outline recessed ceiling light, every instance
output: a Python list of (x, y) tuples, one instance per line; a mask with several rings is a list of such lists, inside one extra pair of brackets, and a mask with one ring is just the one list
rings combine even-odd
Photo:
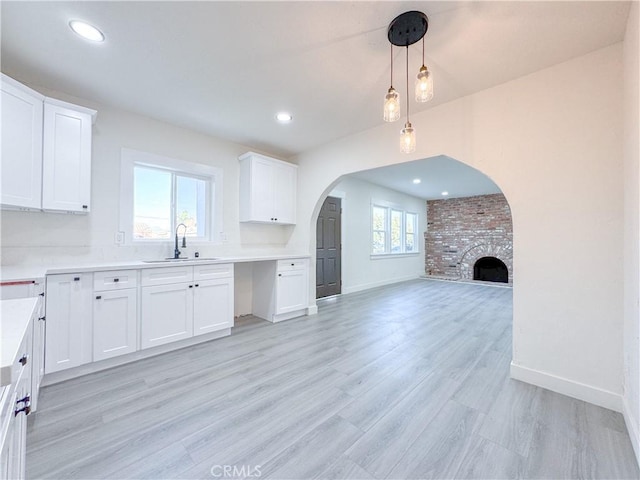
[(421, 183), (421, 179), (420, 178), (416, 178), (412, 180), (413, 184), (419, 184)]
[(291, 122), (293, 117), (290, 113), (286, 112), (280, 112), (276, 114), (276, 120), (281, 123), (287, 123)]
[(448, 191), (445, 191), (441, 192), (441, 195), (444, 196), (448, 196), (449, 194), (449, 192)]
[(77, 34), (85, 39), (90, 40), (96, 42), (100, 42), (104, 41), (105, 37), (101, 31), (95, 27), (83, 21), (77, 20), (73, 20), (69, 22), (70, 28)]

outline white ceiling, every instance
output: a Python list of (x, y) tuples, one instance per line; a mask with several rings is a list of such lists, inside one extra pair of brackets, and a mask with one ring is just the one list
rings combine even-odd
[[(413, 8), (428, 14), (430, 25), (426, 38), (426, 61), (435, 78), (435, 100), (419, 105), (412, 101), (412, 111), (418, 111), (507, 81), (623, 40), (629, 2), (461, 2), (457, 1), (391, 2), (46, 2), (1, 1), (1, 41), (2, 71), (20, 80), (108, 104), (234, 141), (284, 158), (382, 123), (382, 99), (389, 85), (389, 44), (386, 36), (387, 24), (397, 15)], [(76, 37), (67, 26), (69, 19), (84, 19), (98, 26), (107, 35), (104, 44), (91, 44)], [(404, 50), (395, 48), (396, 77), (394, 83), (402, 95)], [(410, 76), (415, 75), (420, 65), (420, 43), (410, 48)], [(274, 122), (275, 112), (284, 109), (291, 111), (295, 120), (288, 126)]]
[[(479, 171), (451, 158), (444, 156), (437, 157), (363, 171), (349, 176), (427, 200), (447, 198), (454, 198), (497, 193), (501, 192), (498, 186), (488, 177)], [(412, 183), (415, 178), (422, 180), (419, 184)], [(443, 190), (449, 193), (446, 197), (442, 195)]]

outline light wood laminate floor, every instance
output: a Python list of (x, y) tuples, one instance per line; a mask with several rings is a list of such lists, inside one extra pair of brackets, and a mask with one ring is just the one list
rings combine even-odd
[(269, 478), (292, 479), (323, 478), (357, 479), (488, 478), (639, 478), (639, 474), (622, 415), (510, 379), (512, 289), (426, 280), (418, 280), (321, 301), (318, 315), (272, 324), (250, 317), (240, 319), (229, 337), (43, 388), (38, 413), (29, 417), (27, 472), (28, 478), (149, 478)]

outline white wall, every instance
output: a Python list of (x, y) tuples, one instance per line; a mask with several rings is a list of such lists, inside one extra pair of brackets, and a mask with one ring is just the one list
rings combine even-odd
[(620, 410), (622, 389), (622, 185), (622, 45), (617, 44), (470, 96), (428, 110), (412, 117), (418, 140), (417, 152), (406, 156), (397, 150), (398, 124), (388, 124), (354, 135), (299, 156), (299, 190), (306, 192), (298, 201), (299, 222), (290, 241), (293, 247), (313, 249), (318, 203), (343, 174), (445, 154), (486, 173), (503, 191), (511, 207), (514, 224), (514, 339), (513, 374), (523, 379), (592, 402)]
[[(113, 236), (118, 229), (121, 148), (125, 147), (192, 162), (223, 168), (224, 217), (223, 226), (228, 242), (220, 245), (201, 245), (197, 247), (203, 256), (224, 256), (284, 251), (293, 227), (266, 225), (240, 224), (238, 207), (239, 169), (238, 156), (252, 148), (219, 139), (128, 112), (49, 90), (36, 85), (29, 86), (47, 95), (99, 110), (93, 132), (92, 161), (92, 211), (87, 215), (70, 215), (50, 213), (2, 211), (1, 227), (2, 265), (48, 265), (63, 264), (72, 265), (95, 262), (162, 258), (172, 254), (173, 248), (170, 241), (161, 246), (116, 246)], [(246, 290), (252, 283), (242, 276), (251, 276), (251, 268), (239, 268), (240, 275), (236, 282), (246, 287), (236, 301), (236, 314), (248, 313), (251, 309), (251, 292)], [(193, 251), (196, 245), (189, 245), (188, 250)]]
[(640, 53), (639, 43), (640, 31), (640, 10), (638, 2), (633, 2), (630, 12), (623, 46), (624, 64), (624, 152), (624, 260), (624, 382), (625, 418), (636, 455), (640, 460), (640, 308), (640, 264), (639, 260), (640, 244), (640, 194), (639, 190), (640, 180), (640, 114), (639, 110), (640, 100), (640, 67), (639, 63)]
[[(424, 274), (424, 238), (423, 233), (426, 228), (426, 204), (424, 200), (382, 187), (354, 178), (344, 177), (335, 187), (330, 195), (342, 198), (342, 269), (342, 293), (350, 293), (418, 277)], [(419, 253), (410, 256), (375, 258), (371, 258), (371, 205), (374, 200), (392, 203), (406, 211), (418, 214), (418, 232), (416, 236), (416, 242), (419, 248)]]

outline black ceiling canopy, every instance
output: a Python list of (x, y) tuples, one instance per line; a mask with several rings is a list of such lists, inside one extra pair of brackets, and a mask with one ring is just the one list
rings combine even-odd
[(398, 16), (389, 24), (388, 31), (388, 40), (394, 45), (404, 47), (411, 45), (423, 38), (428, 28), (428, 18), (424, 13), (417, 11), (408, 11)]

